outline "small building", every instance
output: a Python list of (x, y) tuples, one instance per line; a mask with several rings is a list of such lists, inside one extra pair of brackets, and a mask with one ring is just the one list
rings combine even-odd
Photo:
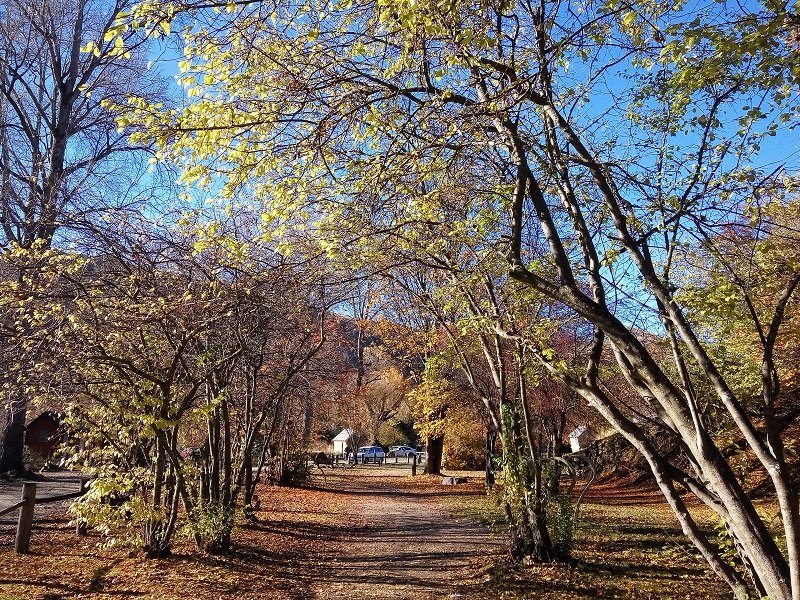
[(587, 425), (581, 425), (573, 430), (568, 436), (570, 444), (571, 450), (574, 453), (586, 448), (591, 443), (596, 440), (596, 435), (592, 429)]
[(353, 430), (349, 428), (345, 428), (332, 439), (333, 451), (334, 454), (343, 455), (345, 454), (345, 448), (349, 446), (352, 447)]
[(25, 445), (33, 452), (42, 458), (49, 459), (55, 455), (62, 440), (62, 436), (60, 430), (60, 421), (57, 415), (51, 411), (46, 411), (29, 422), (26, 428), (25, 439)]

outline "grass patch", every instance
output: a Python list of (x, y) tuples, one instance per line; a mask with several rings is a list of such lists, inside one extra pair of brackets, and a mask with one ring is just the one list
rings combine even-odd
[[(718, 600), (731, 597), (728, 589), (706, 566), (704, 560), (682, 533), (673, 513), (657, 491), (633, 487), (616, 489), (611, 485), (601, 489), (582, 504), (571, 564), (547, 564), (513, 565), (505, 555), (459, 587), (459, 593), (472, 600), (502, 599), (507, 600), (551, 600), (609, 598)], [(494, 523), (497, 530), (502, 531), (503, 514), (493, 497), (484, 493), (482, 498), (464, 493), (447, 496), (441, 500), (442, 506), (455, 515), (476, 517)], [(693, 510), (704, 529), (711, 530), (715, 519), (705, 507), (694, 505)]]

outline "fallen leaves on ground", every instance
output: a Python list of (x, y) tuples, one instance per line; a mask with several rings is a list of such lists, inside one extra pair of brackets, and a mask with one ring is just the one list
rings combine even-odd
[(331, 549), (350, 527), (357, 526), (357, 519), (349, 519), (343, 507), (347, 499), (341, 495), (310, 489), (264, 487), (259, 490), (261, 505), (257, 523), (242, 523), (234, 530), (232, 551), (216, 556), (201, 555), (188, 540), (180, 540), (169, 559), (147, 560), (125, 548), (99, 548), (101, 539), (95, 535), (78, 538), (66, 518), (35, 524), (31, 544), (31, 554), (17, 557), (13, 552), (14, 528), (5, 527), (0, 534), (0, 600), (22, 599), (91, 598), (130, 597), (171, 599), (176, 598), (216, 599), (223, 598), (302, 598), (308, 593), (308, 584), (317, 569), (325, 569)]
[[(35, 523), (29, 556), (16, 556), (13, 552), (14, 526), (0, 527), (0, 600), (29, 600), (139, 598), (218, 600), (223, 599), (298, 599), (319, 597), (318, 578), (336, 566), (354, 532), (369, 530), (371, 523), (351, 507), (358, 504), (355, 490), (349, 490), (259, 487), (258, 523), (241, 522), (234, 532), (232, 551), (216, 556), (200, 555), (187, 539), (176, 544), (172, 558), (149, 561), (125, 548), (100, 548), (98, 535), (77, 538), (65, 515)], [(726, 589), (712, 576), (683, 537), (667, 505), (651, 490), (633, 487), (626, 490), (611, 482), (599, 485), (586, 501), (577, 533), (574, 565), (537, 565), (512, 567), (504, 557), (487, 557), (486, 567), (476, 566), (474, 576), (460, 582), (459, 591), (463, 598), (480, 599), (663, 598), (715, 599), (730, 596)], [(328, 476), (324, 483), (330, 488), (359, 477), (370, 477), (370, 493), (398, 492), (413, 493), (416, 501), (443, 507), (454, 519), (476, 519), (497, 512), (475, 473), (466, 486), (442, 486), (440, 478), (398, 476), (377, 469)], [(372, 598), (384, 597), (378, 584)], [(380, 565), (375, 565), (375, 578), (380, 579)], [(431, 545), (444, 543), (440, 540), (431, 540)]]
[[(464, 589), (464, 597), (474, 600), (586, 600), (598, 598), (630, 599), (719, 600), (730, 597), (731, 593), (723, 583), (713, 575), (692, 545), (683, 535), (672, 511), (655, 486), (611, 477), (592, 486), (581, 508), (571, 564), (534, 564), (527, 566), (513, 566), (501, 561), (488, 568), (482, 581)], [(710, 529), (713, 517), (708, 509), (694, 502), (692, 509), (701, 524)]]

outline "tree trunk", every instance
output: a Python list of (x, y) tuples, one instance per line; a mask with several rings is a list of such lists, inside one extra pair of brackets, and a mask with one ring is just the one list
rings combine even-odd
[(440, 474), (441, 472), (444, 436), (439, 436), (435, 437), (429, 437), (426, 441), (426, 445), (427, 459), (424, 471), (425, 474)]
[(253, 472), (252, 455), (249, 448), (245, 448), (245, 455), (243, 456), (244, 482), (244, 506), (245, 514), (248, 518), (252, 518), (254, 515), (254, 510), (252, 503), (255, 485), (254, 483)]
[(3, 413), (2, 431), (0, 429), (0, 473), (12, 471), (16, 474), (21, 475), (25, 473), (25, 469), (23, 461), (23, 454), (27, 403), (23, 400), (15, 400)]
[(485, 486), (488, 488), (493, 488), (495, 481), (494, 469), (492, 463), (494, 455), (494, 449), (497, 433), (492, 428), (487, 428), (485, 455)]

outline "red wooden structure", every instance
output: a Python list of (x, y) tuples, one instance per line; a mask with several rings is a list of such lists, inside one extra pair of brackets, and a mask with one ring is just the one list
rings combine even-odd
[(25, 443), (31, 451), (42, 457), (47, 459), (52, 458), (55, 454), (61, 441), (60, 423), (56, 414), (48, 411), (43, 413), (34, 419), (27, 425), (25, 439)]

